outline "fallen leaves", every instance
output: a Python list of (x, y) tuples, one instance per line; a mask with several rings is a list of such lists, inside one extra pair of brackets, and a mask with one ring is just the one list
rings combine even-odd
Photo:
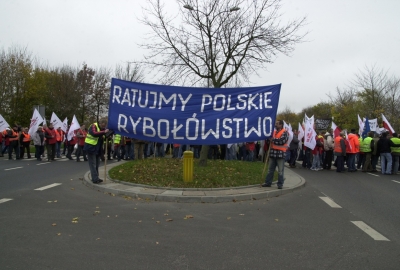
[(72, 219), (72, 223), (78, 223), (79, 218), (77, 217), (76, 217)]
[(57, 226), (57, 224), (56, 223), (52, 223), (52, 226)]
[(275, 219), (276, 222), (280, 221), (278, 220), (280, 219)]
[(227, 217), (227, 220), (231, 220), (231, 217)]
[(190, 219), (195, 218), (191, 215), (187, 215), (183, 218), (186, 220), (186, 219)]
[(172, 219), (166, 219), (166, 222), (172, 222), (174, 220)]

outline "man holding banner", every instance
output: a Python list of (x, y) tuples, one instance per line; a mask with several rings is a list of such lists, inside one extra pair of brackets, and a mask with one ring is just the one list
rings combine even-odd
[(86, 137), (84, 146), (83, 150), (87, 152), (88, 162), (91, 175), (92, 182), (96, 184), (103, 182), (103, 180), (99, 178), (99, 174), (98, 169), (100, 161), (100, 157), (103, 153), (103, 136), (110, 130), (106, 129), (107, 126), (107, 119), (100, 119), (99, 123), (95, 123), (90, 126)]
[(275, 124), (276, 129), (271, 140), (270, 146), (269, 163), (269, 167), (265, 182), (261, 187), (271, 187), (274, 174), (276, 167), (278, 167), (278, 189), (283, 189), (284, 179), (283, 175), (284, 173), (284, 164), (286, 152), (288, 148), (288, 142), (289, 136), (287, 131), (283, 127), (283, 120), (277, 120)]

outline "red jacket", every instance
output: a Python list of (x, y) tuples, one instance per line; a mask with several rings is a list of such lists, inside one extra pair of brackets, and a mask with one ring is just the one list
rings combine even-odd
[(47, 139), (46, 143), (50, 145), (55, 144), (56, 144), (57, 140), (56, 132), (54, 128), (46, 128), (45, 131), (45, 136)]
[(84, 146), (85, 141), (87, 134), (88, 133), (84, 130), (80, 129), (78, 129), (76, 135), (77, 135), (78, 143), (79, 146)]

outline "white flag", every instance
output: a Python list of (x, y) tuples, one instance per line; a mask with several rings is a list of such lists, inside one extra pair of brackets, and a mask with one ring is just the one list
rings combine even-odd
[(53, 125), (54, 129), (57, 129), (58, 127), (62, 127), (62, 123), (61, 121), (53, 111), (50, 122)]
[(359, 115), (358, 116), (359, 130), (359, 134), (362, 134), (364, 128), (364, 124)]
[(314, 120), (314, 116), (313, 116), (310, 118), (309, 119), (306, 115), (305, 135), (304, 140), (304, 145), (312, 150), (315, 148), (316, 144), (316, 140), (315, 138), (317, 134), (316, 133), (313, 127)]
[(80, 128), (80, 125), (77, 120), (74, 114), (73, 119), (71, 125), (69, 129), (67, 137), (68, 141), (69, 141), (73, 138), (74, 134), (74, 131)]
[(305, 133), (304, 135), (304, 131), (301, 124), (299, 122), (298, 124), (298, 132), (299, 130), (298, 136), (298, 140), (301, 141), (304, 137)]
[(0, 132), (3, 132), (7, 127), (8, 129), (9, 125), (5, 119), (1, 116), (1, 113), (0, 116)]
[(66, 117), (62, 123), (61, 129), (65, 132), (67, 131), (68, 127), (68, 120)]
[[(378, 119), (376, 118), (374, 119), (368, 119), (369, 124), (370, 128), (370, 131), (375, 131), (376, 133), (378, 126)], [(363, 118), (363, 128), (360, 134), (362, 134), (364, 130), (366, 118)]]
[(287, 131), (289, 136), (288, 138), (287, 145), (288, 143), (288, 147), (293, 139), (293, 133), (292, 128), (290, 124), (289, 125), (284, 121), (283, 121), (284, 123), (283, 128)]
[(33, 136), (34, 134), (37, 130), (39, 126), (44, 120), (43, 118), (37, 110), (38, 109), (35, 109), (31, 120), (30, 127), (28, 133), (29, 135)]

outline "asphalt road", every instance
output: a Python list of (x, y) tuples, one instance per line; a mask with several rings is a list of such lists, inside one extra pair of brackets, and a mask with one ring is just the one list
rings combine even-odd
[[(399, 269), (400, 257), (400, 205), (400, 177), (364, 174), (360, 172), (339, 174), (333, 171), (294, 170), (308, 181), (306, 187), (290, 194), (271, 199), (213, 204), (192, 204), (159, 202), (140, 200), (94, 191), (83, 185), (80, 179), (88, 169), (87, 162), (59, 161), (50, 163), (33, 161), (10, 161), (0, 158), (0, 269), (7, 269)], [(35, 189), (55, 184), (47, 189)]]

